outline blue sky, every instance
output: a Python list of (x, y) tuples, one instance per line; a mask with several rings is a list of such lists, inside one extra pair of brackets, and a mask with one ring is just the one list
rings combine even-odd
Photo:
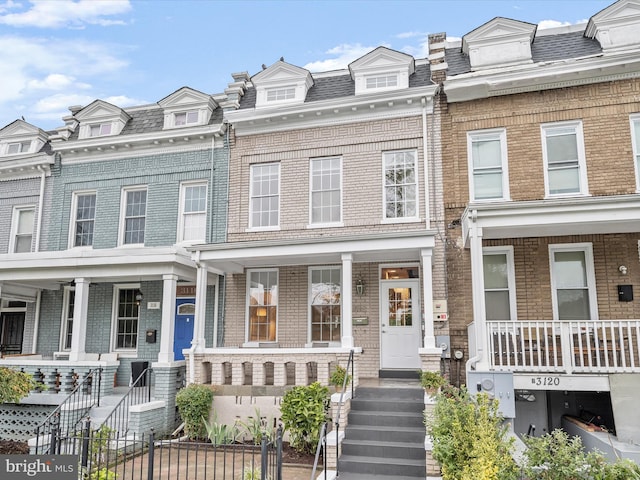
[(615, 0), (419, 0), (405, 1), (375, 0), (262, 1), (184, 0), (0, 0), (0, 128), (23, 116), (31, 123), (47, 130), (60, 125), (69, 105), (86, 105), (98, 97), (122, 107), (156, 102), (184, 85), (209, 93), (221, 93), (231, 80), (231, 73), (245, 71), (254, 74), (282, 57), (288, 62), (317, 72), (346, 67), (351, 61), (380, 45), (403, 51), (417, 58), (425, 58), (427, 34), (445, 31), (449, 37), (460, 37), (498, 15), (547, 26), (583, 22)]

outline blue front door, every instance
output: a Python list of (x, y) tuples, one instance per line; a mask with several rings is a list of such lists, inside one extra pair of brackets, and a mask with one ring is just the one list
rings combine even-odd
[(175, 360), (184, 360), (184, 356), (181, 350), (190, 348), (194, 330), (195, 302), (195, 298), (178, 298), (176, 301), (175, 322), (174, 341), (174, 356)]

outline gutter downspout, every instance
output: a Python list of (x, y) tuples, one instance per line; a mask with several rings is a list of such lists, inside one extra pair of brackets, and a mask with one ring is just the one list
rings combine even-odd
[(34, 327), (32, 345), (32, 353), (37, 353), (37, 342), (39, 327), (40, 318), (41, 300), (41, 290), (38, 290), (36, 296), (35, 310)]
[(208, 238), (206, 239), (207, 243), (211, 243), (213, 232), (213, 220), (214, 214), (213, 209), (214, 187), (213, 189), (214, 181), (214, 177), (215, 147), (215, 136), (213, 136), (211, 142), (210, 174), (208, 191), (209, 193), (209, 205), (211, 214), (210, 215), (211, 220), (209, 224)]
[(426, 230), (430, 229), (430, 198), (431, 190), (429, 186), (428, 159), (427, 121), (426, 98), (422, 97), (421, 101), (422, 107), (422, 126), (423, 148), (424, 187), (425, 193), (425, 220)]
[(42, 221), (42, 213), (44, 201), (44, 194), (46, 173), (42, 167), (43, 166), (38, 165), (37, 168), (41, 173), (41, 177), (39, 199), (38, 207), (37, 228), (37, 232), (35, 248), (35, 252), (40, 251), (40, 244)]

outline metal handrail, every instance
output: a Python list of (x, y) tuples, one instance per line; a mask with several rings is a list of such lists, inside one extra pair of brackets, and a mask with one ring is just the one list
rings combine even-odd
[[(151, 397), (151, 378), (152, 368), (148, 367), (139, 375), (129, 388), (127, 392), (123, 397), (116, 405), (113, 410), (98, 427), (98, 431), (105, 425), (116, 432), (127, 431), (128, 427), (128, 421), (129, 407), (150, 401)], [(146, 389), (141, 391), (138, 387), (146, 387)]]
[[(82, 381), (76, 385), (72, 391), (44, 420), (36, 429), (36, 453), (38, 453), (39, 444), (41, 435), (50, 434), (54, 437), (50, 445), (50, 450), (55, 450), (55, 436), (59, 435), (59, 431), (61, 424), (65, 425), (63, 413), (69, 409), (65, 408), (72, 403), (80, 403), (81, 407), (81, 413), (75, 413), (79, 417), (73, 425), (73, 431), (88, 411), (95, 405), (100, 406), (100, 399), (102, 368), (100, 367), (95, 369), (91, 369)], [(94, 375), (98, 373), (98, 381), (94, 383)], [(70, 425), (66, 425), (68, 431)], [(94, 396), (94, 389), (97, 394)]]
[[(340, 423), (341, 408), (344, 402), (344, 396), (348, 380), (350, 379), (348, 374), (344, 376), (341, 394), (338, 403), (337, 413), (335, 421), (336, 439), (336, 477), (339, 477), (338, 459), (339, 455), (339, 445), (338, 438)], [(327, 459), (326, 450), (327, 452), (326, 437), (327, 423), (324, 423), (321, 430), (316, 450), (316, 454), (311, 476), (311, 480), (314, 480), (314, 477), (319, 459), (320, 450), (322, 445), (324, 445), (324, 453), (323, 457), (324, 463), (324, 477), (327, 478)], [(354, 398), (354, 350), (352, 349), (349, 354), (347, 365), (345, 369), (347, 372), (351, 371), (351, 398)]]

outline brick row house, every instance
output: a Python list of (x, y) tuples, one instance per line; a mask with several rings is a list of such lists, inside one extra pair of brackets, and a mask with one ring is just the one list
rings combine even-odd
[[(472, 391), (489, 391), (501, 398), (506, 415), (513, 418), (517, 434), (548, 431), (561, 426), (574, 433), (566, 415), (590, 420), (617, 434), (616, 449), (624, 455), (627, 443), (640, 443), (640, 417), (632, 399), (640, 387), (640, 311), (636, 292), (640, 278), (640, 35), (640, 2), (622, 0), (595, 14), (586, 24), (540, 31), (533, 24), (497, 17), (463, 36), (455, 45), (443, 45), (442, 38), (432, 37), (432, 52), (445, 49), (441, 81), (446, 101), (441, 103), (443, 183), (447, 237), (448, 300), (452, 348), (466, 353), (467, 384)], [(590, 445), (612, 454), (606, 432), (595, 432)]]

